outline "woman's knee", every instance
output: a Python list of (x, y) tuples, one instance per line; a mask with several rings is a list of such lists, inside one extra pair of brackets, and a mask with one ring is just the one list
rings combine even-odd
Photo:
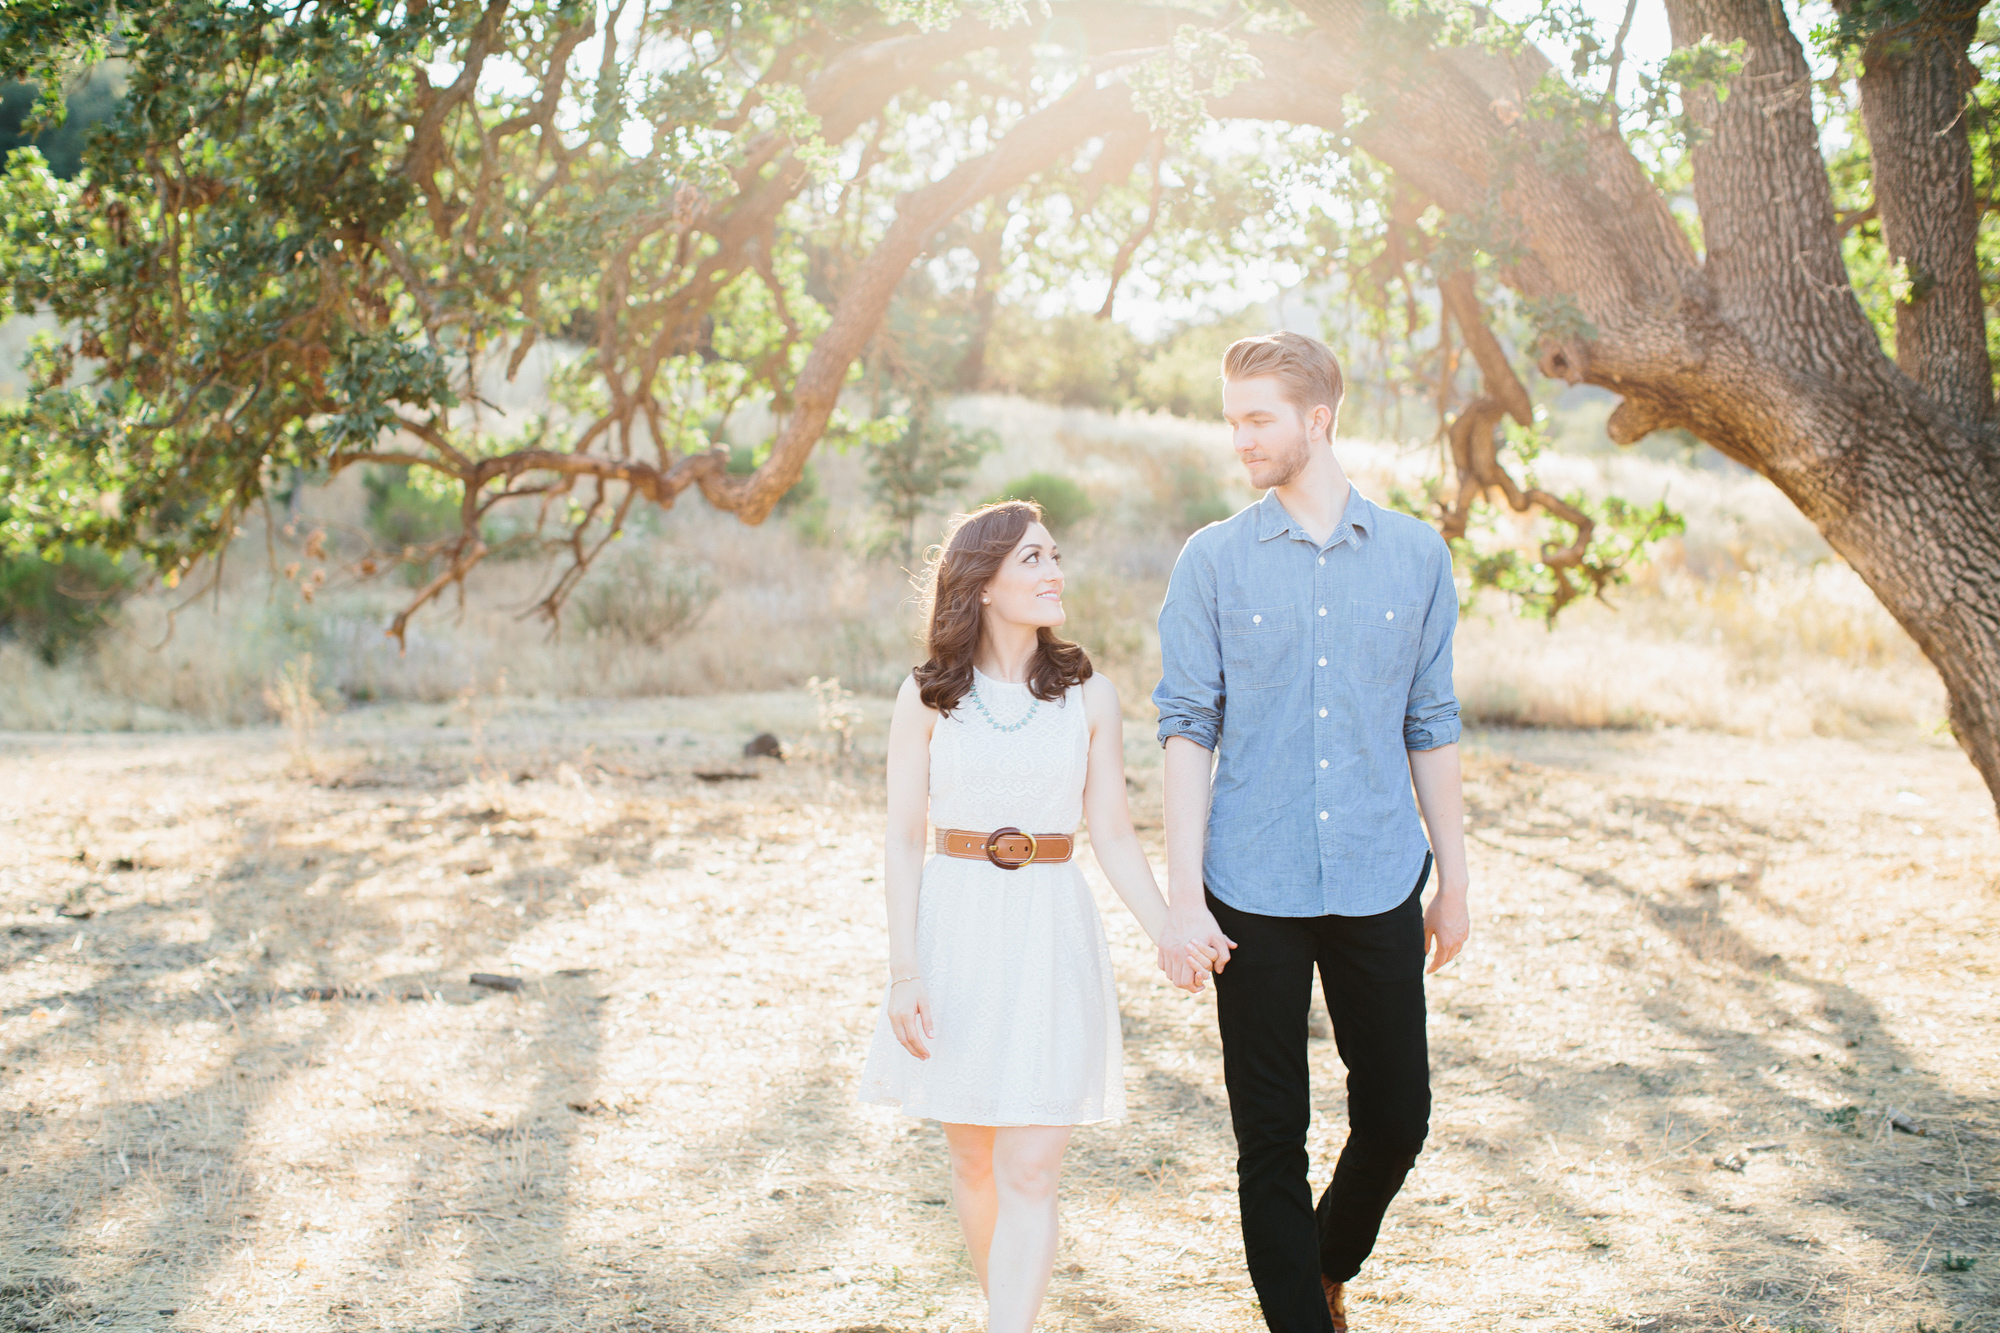
[(992, 1161), (992, 1174), (996, 1189), (1008, 1197), (1025, 1200), (1045, 1200), (1055, 1194), (1060, 1175), (1061, 1157), (1059, 1153), (1052, 1155), (1038, 1154), (997, 1157)]
[(961, 1187), (984, 1189), (990, 1187), (994, 1179), (993, 1157), (990, 1143), (974, 1145), (953, 1145), (950, 1157), (954, 1181)]

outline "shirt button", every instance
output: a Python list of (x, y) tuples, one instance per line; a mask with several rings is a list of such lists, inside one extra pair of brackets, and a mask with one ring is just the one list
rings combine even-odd
[(1318, 660), (1318, 665), (1322, 667), (1327, 666), (1327, 659), (1323, 657)]
[(1327, 710), (1323, 708), (1319, 710), (1319, 716), (1323, 718), (1327, 716)]
[(1394, 620), (1394, 615), (1393, 610), (1385, 613), (1385, 618), (1389, 620)]
[(1318, 615), (1324, 617), (1327, 613), (1325, 607), (1318, 608)]
[(1260, 624), (1262, 619), (1261, 615), (1253, 615), (1253, 624)]
[(1324, 556), (1320, 556), (1318, 562), (1321, 566), (1325, 565), (1326, 561)]
[(1321, 820), (1325, 820), (1329, 818), (1328, 812), (1324, 811), (1319, 812), (1319, 817)]
[(1320, 760), (1319, 766), (1323, 769), (1328, 767), (1328, 761), (1324, 760)]

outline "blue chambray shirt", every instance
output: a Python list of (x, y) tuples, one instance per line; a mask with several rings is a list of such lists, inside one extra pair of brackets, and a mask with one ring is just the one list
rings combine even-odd
[(1339, 523), (1324, 546), (1317, 546), (1272, 493), (1236, 515), (1193, 534), (1176, 563), (1159, 621), (1164, 674), (1152, 698), (1160, 712), (1159, 739), (1183, 735), (1217, 754), (1203, 874), (1210, 892), (1238, 910), (1269, 916), (1372, 915), (1394, 908), (1410, 894), (1429, 848), (1411, 788), (1406, 752), (1446, 746), (1461, 736), (1450, 653), (1458, 605), (1448, 546), (1420, 519), (1385, 510), (1352, 489)]

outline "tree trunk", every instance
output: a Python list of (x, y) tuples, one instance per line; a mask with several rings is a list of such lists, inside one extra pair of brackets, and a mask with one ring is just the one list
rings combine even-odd
[[(1875, 169), (1874, 191), (1886, 246), (1903, 268), (1910, 291), (1896, 308), (1896, 361), (1930, 395), (1963, 421), (1985, 421), (1993, 412), (1992, 374), (1985, 337), (1985, 311), (1975, 239), (1982, 211), (1974, 189), (1966, 100), (1975, 73), (1964, 54), (1978, 26), (1977, 6), (1923, 0), (1914, 19), (1877, 33), (1867, 44), (1860, 87), (1862, 109)], [(1842, 11), (1858, 8), (1858, 0), (1844, 0)]]
[(1939, 672), (1948, 692), (1952, 731), (1992, 792), (2000, 793), (2000, 514), (1993, 503), (2000, 486), (1977, 452), (1884, 395), (1878, 412), (1858, 431), (1847, 402), (1827, 401), (1801, 408), (1797, 431), (1856, 436), (1854, 445), (1835, 463), (1812, 469), (1796, 492), (1786, 476), (1774, 477), (1912, 637)]
[(972, 296), (973, 331), (956, 371), (957, 389), (964, 393), (978, 393), (986, 383), (985, 359), (997, 312), (999, 287), (1002, 274), (1003, 245), (1009, 213), (1004, 197), (989, 201), (985, 225), (973, 234), (971, 245), (977, 264)]

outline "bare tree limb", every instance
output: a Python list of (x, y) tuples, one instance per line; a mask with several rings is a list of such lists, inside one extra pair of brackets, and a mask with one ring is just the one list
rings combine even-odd
[(1474, 286), (1472, 273), (1459, 269), (1439, 279), (1439, 289), (1446, 309), (1458, 326), (1467, 346), (1480, 368), (1486, 392), (1523, 427), (1533, 425), (1533, 405), (1527, 390), (1513, 370), (1511, 362), (1486, 323)]
[(1142, 224), (1122, 244), (1111, 266), (1106, 296), (1095, 317), (1099, 320), (1107, 320), (1111, 317), (1117, 289), (1139, 248), (1153, 231), (1158, 220), (1164, 193), (1164, 142), (1156, 138), (1152, 145), (1152, 183), (1148, 210)]
[(1879, 206), (1872, 202), (1865, 207), (1838, 214), (1836, 221), (1837, 235), (1843, 239), (1854, 229), (1875, 220), (1879, 215)]
[(1610, 59), (1605, 99), (1612, 109), (1615, 123), (1617, 114), (1617, 85), (1624, 57), (1625, 44), (1635, 17), (1638, 0), (1627, 0), (1626, 8), (1616, 34)]
[(718, 468), (703, 472), (698, 481), (708, 502), (751, 523), (761, 522), (802, 474), (807, 457), (829, 420), (849, 366), (873, 334), (905, 272), (938, 227), (978, 200), (1012, 188), (1091, 136), (1138, 121), (1123, 84), (1102, 88), (1087, 85), (1024, 118), (989, 152), (963, 163), (939, 181), (901, 197), (894, 223), (850, 281), (826, 329), (818, 336), (794, 385), (794, 405), (765, 463), (747, 477), (729, 477)]

